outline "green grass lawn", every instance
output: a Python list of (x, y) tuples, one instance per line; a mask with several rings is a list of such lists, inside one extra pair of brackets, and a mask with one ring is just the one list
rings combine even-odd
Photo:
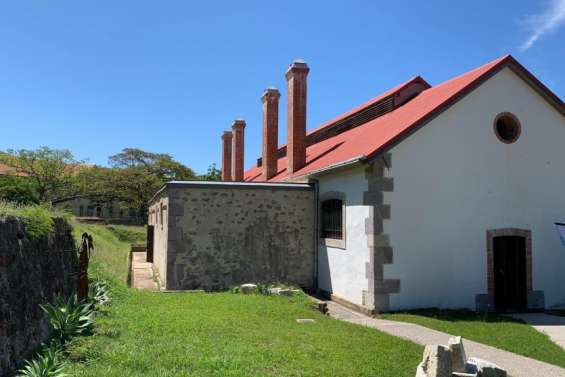
[(528, 325), (506, 316), (494, 314), (478, 314), (470, 311), (454, 310), (422, 309), (406, 313), (382, 314), (378, 318), (414, 323), (437, 330), (462, 337), (468, 339), (560, 366), (565, 368), (565, 351), (546, 336)]
[[(334, 320), (312, 309), (306, 297), (291, 297), (248, 295), (225, 293), (158, 293), (128, 289), (123, 284), (126, 273), (124, 267), (129, 246), (114, 231), (102, 226), (79, 224), (75, 231), (77, 235), (84, 231), (92, 232), (97, 249), (94, 254), (93, 268), (102, 276), (112, 275), (114, 299), (111, 308), (98, 317), (94, 336), (75, 338), (69, 346), (70, 358), (66, 371), (73, 376), (120, 376), (347, 376), (412, 377), (421, 358), (423, 347), (382, 333), (375, 330)], [(299, 324), (295, 321), (299, 318), (314, 318), (316, 323)]]

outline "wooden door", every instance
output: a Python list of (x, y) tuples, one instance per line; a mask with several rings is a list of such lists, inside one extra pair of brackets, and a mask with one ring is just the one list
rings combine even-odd
[(147, 228), (147, 248), (146, 261), (152, 263), (153, 261), (154, 241), (154, 226), (152, 225), (148, 225)]
[(493, 238), (494, 264), (494, 286), (495, 310), (503, 312), (524, 312), (527, 308), (526, 262), (525, 238), (518, 236), (502, 236)]

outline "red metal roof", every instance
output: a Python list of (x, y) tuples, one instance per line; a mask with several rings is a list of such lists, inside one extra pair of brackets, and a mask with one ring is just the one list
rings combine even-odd
[(23, 176), (27, 176), (27, 174), (20, 172), (19, 172), (14, 168), (10, 166), (0, 163), (0, 176), (5, 175)]
[[(423, 91), (410, 101), (388, 113), (335, 136), (308, 146), (306, 152), (306, 165), (301, 169), (293, 174), (287, 174), (287, 157), (279, 157), (277, 175), (268, 181), (274, 182), (295, 178), (319, 171), (333, 168), (349, 162), (371, 158), (383, 152), (426, 123), (504, 67), (508, 66), (525, 80), (556, 107), (565, 116), (565, 108), (562, 101), (514, 59), (510, 55), (506, 55), (459, 76)], [(355, 109), (346, 113), (310, 132), (318, 131), (324, 127), (328, 127), (335, 122), (342, 119), (395, 92), (414, 79), (413, 79), (388, 91), (382, 95)], [(245, 173), (245, 181), (262, 181), (262, 167), (254, 166)]]

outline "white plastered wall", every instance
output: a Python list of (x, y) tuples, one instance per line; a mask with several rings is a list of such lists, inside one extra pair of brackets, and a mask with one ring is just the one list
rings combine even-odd
[[(509, 69), (505, 68), (439, 116), (392, 149), (392, 165), (391, 174), (394, 178), (394, 191), (384, 193), (384, 203), (391, 205), (391, 220), (384, 221), (384, 233), (389, 234), (395, 262), (384, 267), (385, 278), (401, 279), (401, 293), (391, 295), (391, 310), (425, 307), (475, 308), (475, 294), (487, 293), (486, 268), (486, 230), (500, 228), (521, 228), (532, 230), (533, 290), (544, 290), (546, 307), (565, 306), (565, 248), (560, 241), (553, 222), (565, 222), (565, 118)], [(500, 112), (511, 112), (519, 118), (522, 128), (521, 137), (513, 145), (499, 142), (493, 131), (493, 120)]]
[(344, 194), (346, 207), (345, 211), (346, 231), (345, 249), (318, 244), (318, 283), (320, 289), (332, 293), (353, 303), (362, 305), (362, 290), (367, 290), (368, 282), (366, 275), (366, 264), (369, 260), (369, 253), (367, 245), (367, 237), (365, 233), (365, 220), (369, 215), (369, 208), (363, 205), (363, 192), (367, 190), (367, 181), (363, 167), (357, 167), (352, 169), (324, 176), (318, 178), (319, 184), (319, 196), (321, 197), (328, 192), (340, 192)]

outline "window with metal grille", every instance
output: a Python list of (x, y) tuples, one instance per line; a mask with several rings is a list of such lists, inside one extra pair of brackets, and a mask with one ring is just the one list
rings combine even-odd
[(339, 240), (343, 239), (343, 209), (342, 211), (343, 204), (342, 200), (336, 199), (330, 199), (322, 202), (322, 215), (322, 231), (321, 238), (339, 239)]

